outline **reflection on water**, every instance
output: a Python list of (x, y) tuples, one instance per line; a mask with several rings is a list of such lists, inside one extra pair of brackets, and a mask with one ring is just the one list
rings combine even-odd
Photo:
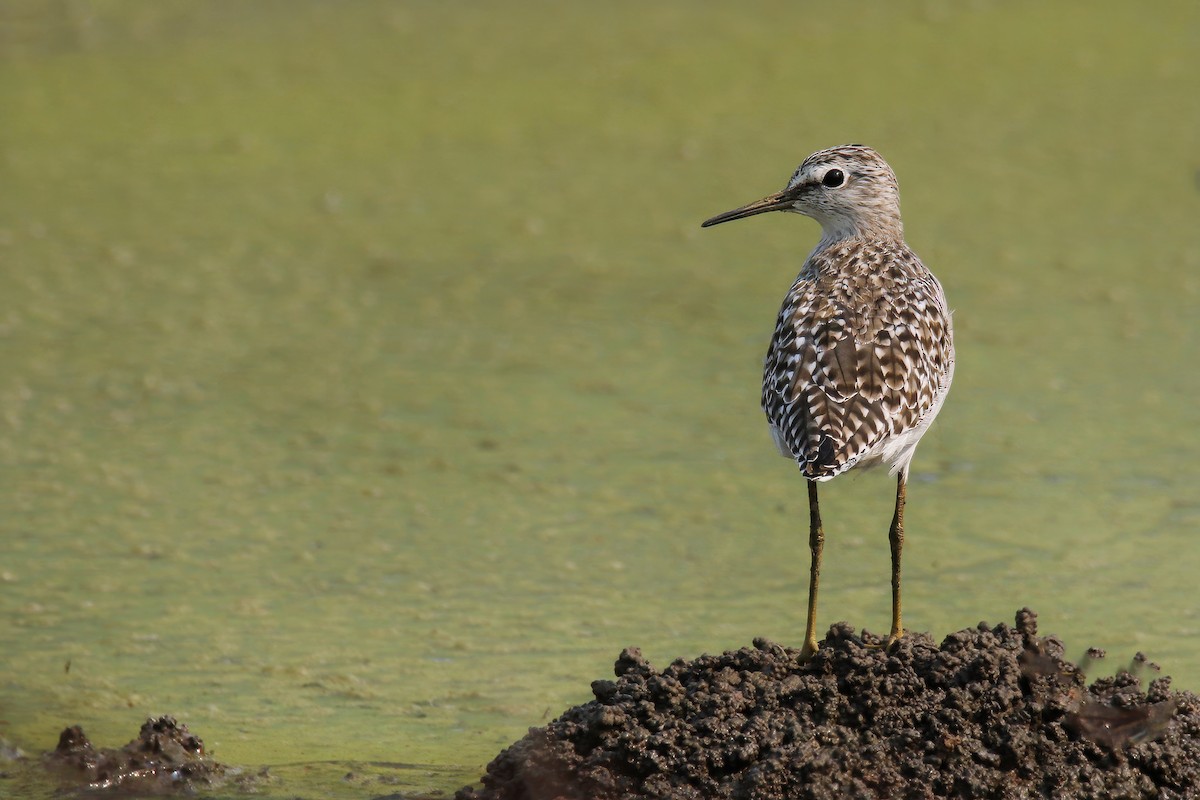
[[(759, 368), (779, 300), (818, 233), (801, 218), (700, 239), (698, 224), (713, 207), (774, 185), (780, 164), (832, 143), (860, 139), (880, 149), (900, 174), (909, 240), (942, 279), (955, 312), (960, 361), (953, 394), (914, 462), (906, 559), (906, 615), (909, 626), (943, 633), (1031, 605), (1069, 647), (1148, 652), (1184, 689), (1199, 686), (1196, 529), (1200, 252), (1190, 131), (1200, 127), (1188, 26), (1116, 5), (1081, 22), (1049, 8), (862, 8), (852, 20), (781, 6), (773, 16), (685, 4), (457, 9), (435, 5), (93, 3), (3, 8), (0, 234), (0, 458), (4, 532), (0, 545), (0, 649), (6, 654), (0, 735), (34, 752), (76, 722), (95, 740), (117, 745), (144, 717), (170, 712), (198, 732), (221, 761), (251, 765), (381, 761), (475, 769), (523, 732), (583, 698), (624, 646), (638, 643), (653, 662), (745, 645), (754, 635), (795, 642), (802, 631), (806, 565), (802, 482), (773, 452), (757, 407)], [(828, 531), (822, 617), (883, 630), (888, 620), (887, 479), (882, 472), (840, 482), (823, 495)], [(803, 59), (779, 32), (803, 29)]]

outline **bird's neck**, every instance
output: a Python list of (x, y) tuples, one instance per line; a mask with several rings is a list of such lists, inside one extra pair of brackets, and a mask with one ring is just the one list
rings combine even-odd
[(859, 240), (904, 243), (903, 226), (898, 216), (894, 218), (886, 217), (877, 217), (869, 219), (840, 217), (819, 220), (822, 226), (822, 236), (818, 250), (847, 240)]

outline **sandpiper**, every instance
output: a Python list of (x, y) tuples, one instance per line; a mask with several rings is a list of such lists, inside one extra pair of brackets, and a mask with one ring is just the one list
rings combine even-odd
[(782, 191), (704, 221), (704, 227), (771, 211), (793, 211), (815, 219), (822, 226), (822, 236), (784, 299), (765, 361), (761, 403), (780, 454), (795, 460), (808, 483), (811, 565), (806, 634), (800, 658), (809, 659), (818, 649), (815, 631), (820, 564), (824, 540), (816, 485), (850, 470), (886, 463), (897, 478), (895, 509), (889, 532), (892, 572), (892, 621), (887, 646), (902, 637), (900, 570), (907, 475), (916, 446), (937, 415), (950, 388), (954, 367), (951, 317), (940, 283), (904, 241), (896, 174), (878, 153), (863, 145), (845, 145), (812, 153), (798, 168)]

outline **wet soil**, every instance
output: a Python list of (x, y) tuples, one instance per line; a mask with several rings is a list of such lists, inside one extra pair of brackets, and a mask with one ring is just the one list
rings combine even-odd
[(223, 783), (228, 769), (206, 755), (202, 741), (172, 717), (164, 716), (144, 722), (136, 738), (121, 748), (96, 748), (78, 725), (62, 731), (57, 748), (43, 758), (48, 768), (59, 774), (65, 783), (90, 790), (119, 790), (122, 796), (181, 792), (189, 794), (200, 788)]
[[(634, 647), (623, 651), (615, 664), (616, 681), (600, 680), (591, 684), (595, 700), (569, 710), (544, 728), (535, 728), (491, 761), (480, 787), (467, 787), (456, 793), (457, 800), (597, 800), (641, 798), (742, 798), (760, 800), (819, 798), (1200, 798), (1200, 697), (1175, 690), (1139, 653), (1128, 670), (1087, 683), (1085, 668), (1064, 659), (1061, 641), (1037, 636), (1036, 615), (1025, 608), (1016, 615), (1016, 627), (984, 625), (950, 634), (938, 645), (928, 634), (909, 634), (885, 652), (878, 637), (841, 623), (831, 628), (818, 654), (801, 665), (798, 651), (759, 639), (753, 647), (655, 668)], [(1086, 662), (1104, 657), (1101, 651), (1091, 650)]]

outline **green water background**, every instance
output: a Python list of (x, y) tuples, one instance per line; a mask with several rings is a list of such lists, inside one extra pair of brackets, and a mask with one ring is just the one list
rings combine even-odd
[[(32, 753), (51, 748), (63, 726), (79, 722), (100, 745), (125, 743), (148, 714), (174, 713), (228, 763), (276, 766), (268, 794), (368, 797), (394, 789), (447, 790), (473, 777), (500, 748), (579, 701), (625, 645), (639, 645), (654, 663), (747, 645), (754, 635), (799, 644), (807, 575), (803, 481), (774, 452), (757, 404), (761, 360), (779, 302), (819, 232), (814, 222), (776, 214), (701, 232), (700, 220), (778, 189), (809, 151), (854, 140), (878, 147), (900, 175), (908, 240), (940, 277), (955, 310), (958, 365), (953, 393), (914, 461), (905, 556), (905, 624), (936, 636), (1031, 605), (1074, 654), (1104, 646), (1112, 670), (1143, 650), (1184, 688), (1200, 688), (1200, 35), (1197, 3), (760, 3), (210, 3), (203, 2), (0, 2), (0, 736)], [(828, 537), (819, 619), (887, 631), (890, 482), (879, 472), (827, 484), (822, 496)]]

